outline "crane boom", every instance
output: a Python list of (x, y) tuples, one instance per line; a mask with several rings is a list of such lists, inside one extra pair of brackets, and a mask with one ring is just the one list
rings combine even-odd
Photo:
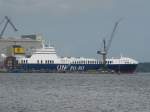
[(107, 53), (109, 49), (110, 49), (112, 41), (115, 35), (116, 31), (117, 28), (119, 23), (122, 19), (119, 19), (115, 24), (112, 32), (110, 38), (106, 47), (106, 51)]
[(3, 29), (2, 30), (0, 34), (0, 37), (1, 39), (5, 31), (8, 24), (9, 23), (12, 27), (14, 30), (14, 31), (18, 31), (15, 26), (7, 16), (6, 15), (4, 19), (6, 19), (6, 22)]
[(119, 23), (122, 19), (119, 19), (115, 24), (112, 32), (109, 40), (107, 46), (106, 43), (106, 39), (103, 40), (103, 50), (101, 51), (97, 51), (98, 54), (102, 55), (102, 62), (104, 66), (105, 69), (106, 65), (106, 62), (107, 64), (106, 60), (109, 48), (110, 48), (112, 41), (115, 35), (116, 30)]

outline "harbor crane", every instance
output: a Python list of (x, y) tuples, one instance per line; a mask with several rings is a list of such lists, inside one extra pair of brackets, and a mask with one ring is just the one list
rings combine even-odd
[(0, 24), (1, 24), (5, 21), (3, 20), (6, 20), (5, 24), (0, 34), (0, 39), (1, 39), (5, 31), (8, 24), (9, 23), (12, 27), (14, 30), (14, 31), (18, 31), (15, 26), (7, 16), (6, 15)]
[(116, 30), (119, 24), (122, 19), (119, 19), (115, 24), (112, 32), (109, 40), (108, 39), (108, 43), (106, 46), (106, 39), (103, 40), (103, 50), (101, 51), (97, 51), (97, 55), (98, 54), (102, 55), (102, 62), (105, 68), (106, 66), (107, 61), (106, 63), (106, 61), (108, 52), (111, 46), (111, 44), (116, 32)]

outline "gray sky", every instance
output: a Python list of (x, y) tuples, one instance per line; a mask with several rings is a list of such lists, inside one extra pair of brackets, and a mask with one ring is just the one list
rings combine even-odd
[[(82, 56), (87, 57), (98, 57), (96, 52), (102, 45), (102, 39), (105, 38), (109, 39), (111, 33), (115, 22), (120, 18), (123, 18), (123, 20), (119, 25), (118, 29), (109, 52), (109, 57), (117, 57), (121, 55), (131, 57), (143, 62), (144, 61), (150, 61), (150, 52), (149, 48), (150, 38), (150, 12), (149, 14), (150, 6), (150, 0), (0, 0), (0, 20), (2, 20), (5, 15), (9, 16), (13, 22), (19, 30), (18, 33), (14, 33), (11, 28), (8, 27), (7, 31), (5, 32), (5, 36), (28, 34), (37, 33), (42, 33), (45, 38), (50, 41), (55, 46), (57, 50), (59, 55), (68, 56), (74, 56), (78, 57)], [(2, 26), (0, 26), (1, 31)]]

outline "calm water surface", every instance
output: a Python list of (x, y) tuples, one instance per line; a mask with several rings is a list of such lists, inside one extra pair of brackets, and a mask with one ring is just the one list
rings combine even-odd
[(129, 75), (129, 74), (118, 75), (114, 74), (48, 74), (50, 73), (44, 74), (16, 74), (0, 73), (0, 112), (150, 112), (150, 73), (144, 74), (141, 73)]

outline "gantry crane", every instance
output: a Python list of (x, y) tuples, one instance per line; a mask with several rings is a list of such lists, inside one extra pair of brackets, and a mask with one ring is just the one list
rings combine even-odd
[(103, 50), (101, 51), (97, 51), (97, 55), (98, 54), (102, 55), (102, 63), (104, 66), (105, 68), (106, 66), (107, 61), (106, 63), (106, 61), (108, 52), (111, 46), (112, 41), (115, 35), (116, 31), (117, 28), (119, 23), (122, 19), (119, 19), (115, 24), (112, 32), (109, 40), (108, 39), (108, 43), (106, 46), (106, 39), (103, 40)]
[(1, 23), (1, 25), (4, 21), (5, 20), (6, 20), (5, 24), (0, 34), (0, 39), (1, 39), (5, 31), (8, 24), (9, 23), (12, 27), (14, 30), (14, 31), (18, 31), (15, 26), (7, 16), (6, 15)]

